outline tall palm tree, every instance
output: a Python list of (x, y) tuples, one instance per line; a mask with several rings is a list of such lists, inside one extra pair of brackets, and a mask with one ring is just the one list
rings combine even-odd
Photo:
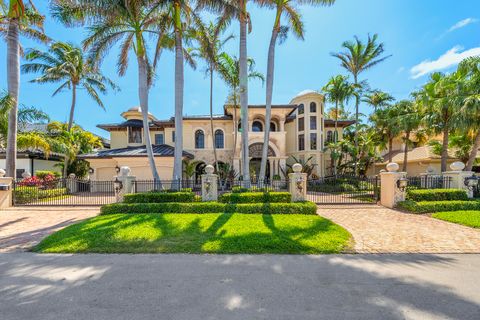
[(363, 99), (361, 101), (366, 103), (374, 108), (373, 112), (376, 112), (378, 108), (384, 107), (388, 106), (390, 102), (394, 101), (394, 97), (387, 93), (379, 90), (374, 90), (364, 95)]
[[(264, 135), (264, 141), (262, 149), (262, 157), (260, 167), (259, 177), (260, 181), (264, 180), (266, 173), (266, 169), (268, 157), (269, 136), (270, 132), (271, 111), (274, 77), (275, 51), (278, 36), (283, 43), (287, 36), (290, 29), (297, 38), (304, 40), (303, 21), (296, 5), (308, 4), (325, 6), (334, 4), (335, 0), (257, 0), (262, 7), (273, 8), (276, 12), (268, 52), (267, 66), (266, 95), (266, 109)], [(287, 21), (282, 23), (283, 16)]]
[(71, 43), (57, 42), (52, 44), (47, 52), (36, 49), (29, 49), (25, 57), (30, 63), (23, 64), (21, 68), (22, 72), (27, 73), (41, 73), (41, 76), (30, 81), (42, 84), (47, 83), (62, 83), (53, 93), (52, 97), (65, 89), (71, 89), (72, 93), (72, 97), (68, 125), (68, 130), (72, 127), (74, 120), (74, 113), (76, 105), (77, 89), (85, 89), (87, 93), (101, 108), (105, 109), (98, 92), (105, 94), (108, 86), (116, 90), (116, 85), (108, 78), (101, 74), (100, 70), (90, 61), (86, 57), (81, 48)]
[[(345, 41), (341, 46), (346, 50), (343, 52), (335, 53), (331, 53), (332, 56), (338, 58), (340, 61), (340, 65), (353, 75), (354, 83), (357, 87), (360, 83), (358, 78), (360, 74), (385, 60), (390, 56), (382, 56), (384, 52), (384, 43), (377, 43), (378, 35), (374, 34), (373, 36), (368, 35), (367, 43), (362, 42), (357, 36), (354, 37), (354, 41)], [(358, 131), (359, 125), (359, 110), (360, 96), (357, 96), (355, 106), (355, 118), (356, 122), (355, 127), (355, 131)], [(358, 147), (358, 136), (355, 132), (355, 147)]]
[[(339, 107), (343, 108), (343, 104), (349, 100), (354, 94), (354, 86), (348, 82), (348, 76), (338, 75), (332, 77), (329, 81), (322, 89), (326, 97), (327, 101), (335, 104), (334, 142), (335, 146), (338, 141), (338, 123)], [(336, 161), (334, 161), (334, 175), (338, 174), (337, 173)]]
[[(147, 34), (160, 36), (162, 29), (158, 26), (163, 22), (168, 22), (166, 13), (160, 9), (163, 3), (157, 1), (139, 0), (133, 0), (127, 1), (123, 0), (107, 1), (80, 0), (74, 2), (58, 1), (54, 2), (52, 10), (54, 16), (67, 25), (83, 24), (88, 23), (88, 35), (83, 44), (85, 48), (89, 49), (89, 59), (99, 64), (114, 44), (120, 43), (120, 52), (117, 63), (117, 71), (120, 76), (124, 76), (128, 66), (129, 54), (132, 49), (136, 55), (138, 70), (138, 92), (143, 121), (144, 141), (150, 166), (154, 180), (161, 181), (155, 163), (150, 134), (148, 95), (150, 86), (152, 82), (152, 69), (147, 50), (147, 45), (145, 37)], [(176, 136), (181, 138), (181, 133)]]
[(7, 176), (15, 177), (16, 169), (17, 145), (17, 133), (18, 105), (20, 82), (19, 64), (21, 49), (19, 37), (20, 35), (46, 43), (50, 39), (43, 33), (43, 25), (44, 17), (36, 9), (33, 5), (32, 1), (29, 1), (29, 5), (25, 6), (23, 0), (10, 0), (8, 8), (2, 0), (0, 3), (0, 35), (7, 41), (7, 71), (8, 93), (12, 101), (12, 107), (9, 112), (8, 131), (8, 140), (6, 154), (6, 172)]
[(197, 30), (196, 37), (199, 44), (197, 55), (201, 57), (207, 64), (206, 72), (208, 73), (210, 80), (210, 97), (209, 101), (210, 105), (210, 123), (215, 165), (216, 167), (216, 171), (219, 172), (219, 168), (217, 156), (217, 150), (215, 141), (215, 137), (213, 121), (213, 80), (214, 72), (219, 69), (219, 65), (220, 51), (225, 44), (235, 36), (229, 35), (224, 39), (220, 39), (221, 34), (225, 29), (227, 25), (225, 22), (225, 16), (222, 16), (215, 25), (212, 21), (208, 24), (203, 23), (201, 19), (197, 18), (195, 20), (195, 25)]
[[(236, 111), (238, 106), (238, 102), (240, 94), (240, 62), (237, 57), (228, 55), (226, 52), (219, 55), (218, 66), (218, 70), (220, 75), (230, 89), (230, 96), (228, 102), (232, 104), (234, 109), (233, 121), (234, 123), (234, 142), (232, 160), (235, 156), (235, 152), (237, 144), (238, 127), (238, 123)], [(251, 58), (247, 59), (248, 69), (248, 79), (258, 79), (264, 82), (264, 76), (262, 73), (255, 71), (255, 61)], [(241, 125), (243, 133), (243, 122)]]
[(399, 129), (403, 134), (403, 140), (405, 144), (404, 153), (404, 157), (402, 171), (407, 172), (409, 146), (412, 144), (412, 134), (415, 130), (415, 135), (417, 140), (421, 139), (422, 135), (422, 131), (417, 129), (420, 127), (422, 116), (419, 109), (419, 105), (413, 101), (407, 100), (402, 100), (395, 104), (398, 114), (398, 122)]

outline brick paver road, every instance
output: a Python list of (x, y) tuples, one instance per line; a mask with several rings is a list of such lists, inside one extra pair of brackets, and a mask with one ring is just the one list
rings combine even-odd
[(480, 230), (451, 223), (435, 219), (425, 215), (408, 214), (378, 206), (372, 205), (370, 206), (334, 206), (326, 207), (320, 206), (317, 213), (344, 227), (353, 235), (355, 242), (355, 251), (361, 253), (480, 253)]
[(0, 252), (8, 252), (23, 251), (28, 249), (39, 242), (43, 238), (52, 233), (71, 224), (99, 214), (99, 207), (17, 207), (0, 211)]

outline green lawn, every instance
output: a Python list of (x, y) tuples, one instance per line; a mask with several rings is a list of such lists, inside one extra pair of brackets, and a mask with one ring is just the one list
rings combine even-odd
[(480, 228), (480, 211), (451, 211), (449, 212), (438, 212), (433, 214), (432, 217), (443, 220), (464, 225), (476, 228)]
[(352, 243), (350, 234), (343, 228), (322, 217), (311, 215), (294, 215), (227, 214), (118, 214), (99, 216), (68, 227), (49, 236), (32, 250), (45, 253), (196, 253), (266, 253), (307, 254), (336, 253), (348, 250)]

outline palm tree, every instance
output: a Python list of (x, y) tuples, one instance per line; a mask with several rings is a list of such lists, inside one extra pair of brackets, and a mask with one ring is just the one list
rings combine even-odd
[(398, 105), (394, 105), (383, 109), (378, 109), (371, 117), (376, 133), (377, 140), (379, 140), (384, 150), (386, 145), (388, 149), (388, 161), (392, 163), (393, 141), (396, 138), (400, 132), (398, 113), (399, 115), (399, 109)]
[[(384, 52), (384, 43), (377, 43), (378, 35), (374, 34), (373, 36), (368, 35), (367, 43), (363, 43), (357, 36), (354, 37), (354, 41), (346, 41), (341, 45), (345, 50), (344, 52), (332, 53), (331, 55), (339, 59), (342, 67), (352, 74), (355, 86), (359, 86), (359, 82), (358, 78), (360, 74), (378, 64), (391, 56), (381, 57)], [(359, 110), (360, 96), (357, 96), (355, 106), (355, 118), (356, 122), (355, 127), (355, 131), (358, 131), (359, 121)], [(355, 147), (358, 148), (358, 137), (356, 132), (355, 135)]]
[[(329, 81), (322, 89), (328, 101), (335, 104), (335, 119), (334, 142), (335, 145), (338, 141), (338, 123), (339, 107), (343, 108), (343, 104), (351, 98), (354, 94), (354, 87), (348, 81), (348, 76), (339, 75), (332, 77)], [(334, 161), (334, 175), (338, 174), (337, 173), (336, 161)]]
[(7, 176), (15, 177), (16, 169), (17, 145), (17, 135), (18, 105), (20, 81), (19, 64), (21, 49), (19, 37), (20, 35), (46, 43), (50, 39), (43, 33), (43, 26), (44, 16), (40, 15), (30, 0), (29, 5), (25, 6), (23, 0), (10, 0), (8, 8), (2, 0), (0, 3), (0, 33), (7, 43), (7, 68), (8, 93), (12, 101), (12, 106), (9, 112), (8, 129), (8, 140), (6, 152), (6, 172)]
[(432, 74), (428, 83), (424, 85), (420, 91), (414, 94), (421, 109), (424, 116), (422, 120), (426, 128), (436, 134), (442, 134), (441, 172), (447, 171), (447, 165), (449, 141), (449, 135), (459, 122), (460, 118), (458, 110), (464, 100), (460, 93), (463, 87), (463, 80), (462, 76), (459, 72), (455, 72), (449, 75), (445, 75), (437, 72)]
[[(153, 74), (151, 64), (148, 57), (145, 37), (147, 34), (159, 36), (163, 35), (163, 29), (159, 28), (159, 24), (168, 22), (166, 13), (159, 9), (163, 3), (156, 1), (141, 0), (129, 1), (120, 0), (112, 1), (93, 1), (84, 0), (74, 2), (56, 1), (52, 9), (53, 15), (65, 24), (70, 25), (90, 23), (88, 28), (89, 34), (83, 43), (84, 47), (90, 50), (89, 58), (98, 65), (116, 43), (120, 43), (120, 52), (117, 63), (117, 71), (120, 76), (124, 76), (128, 66), (129, 54), (132, 49), (137, 57), (138, 73), (138, 92), (143, 121), (144, 141), (150, 166), (154, 180), (161, 181), (155, 163), (149, 128), (149, 115), (148, 96)], [(177, 134), (177, 140), (181, 140), (181, 134)]]
[(35, 49), (28, 50), (25, 57), (30, 63), (23, 64), (21, 70), (25, 73), (41, 73), (41, 76), (31, 81), (31, 82), (43, 84), (60, 82), (62, 84), (54, 91), (53, 96), (65, 89), (72, 89), (72, 98), (68, 126), (68, 130), (72, 127), (74, 120), (74, 113), (76, 105), (77, 89), (85, 89), (87, 93), (101, 108), (105, 109), (98, 92), (105, 94), (108, 86), (115, 90), (117, 87), (113, 82), (102, 74), (94, 64), (86, 58), (81, 48), (70, 43), (58, 42), (52, 44), (47, 52)]
[(366, 103), (374, 108), (374, 113), (379, 108), (388, 106), (390, 102), (394, 101), (394, 97), (387, 93), (379, 90), (374, 90), (364, 95), (363, 99), (361, 101)]
[(407, 172), (408, 155), (409, 147), (412, 143), (411, 137), (413, 132), (415, 131), (415, 135), (417, 140), (422, 140), (422, 132), (418, 130), (420, 126), (421, 122), (422, 116), (420, 112), (418, 104), (412, 101), (408, 100), (402, 100), (395, 104), (398, 114), (398, 121), (399, 129), (403, 134), (403, 139), (405, 144), (403, 166), (402, 171)]
[[(233, 123), (234, 121), (234, 142), (232, 160), (235, 156), (235, 152), (237, 144), (238, 121), (237, 120), (236, 110), (238, 105), (238, 98), (240, 95), (240, 62), (237, 57), (228, 55), (226, 52), (219, 55), (218, 66), (218, 70), (220, 75), (230, 88), (230, 92), (229, 103), (232, 103), (234, 110)], [(264, 75), (259, 72), (255, 71), (255, 61), (250, 57), (247, 61), (248, 79), (258, 79), (264, 82)], [(243, 122), (242, 125), (241, 123), (243, 133)]]
[(217, 156), (217, 151), (215, 141), (215, 137), (213, 121), (213, 78), (214, 72), (218, 70), (219, 66), (220, 51), (225, 44), (230, 40), (234, 38), (231, 34), (221, 41), (220, 36), (227, 26), (223, 15), (215, 25), (212, 21), (207, 25), (202, 22), (201, 19), (197, 18), (195, 23), (197, 31), (196, 38), (199, 44), (198, 50), (198, 55), (206, 62), (207, 66), (206, 71), (209, 75), (210, 81), (210, 123), (216, 171), (219, 172), (219, 168)]

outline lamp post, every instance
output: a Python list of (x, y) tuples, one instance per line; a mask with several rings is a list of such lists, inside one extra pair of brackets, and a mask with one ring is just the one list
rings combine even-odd
[(464, 181), (465, 186), (467, 187), (470, 192), (474, 192), (473, 191), (476, 186), (478, 186), (478, 178), (474, 176), (469, 176), (471, 177), (466, 177)]
[(404, 177), (397, 180), (397, 187), (401, 192), (405, 192), (406, 188), (408, 184), (408, 179)]

